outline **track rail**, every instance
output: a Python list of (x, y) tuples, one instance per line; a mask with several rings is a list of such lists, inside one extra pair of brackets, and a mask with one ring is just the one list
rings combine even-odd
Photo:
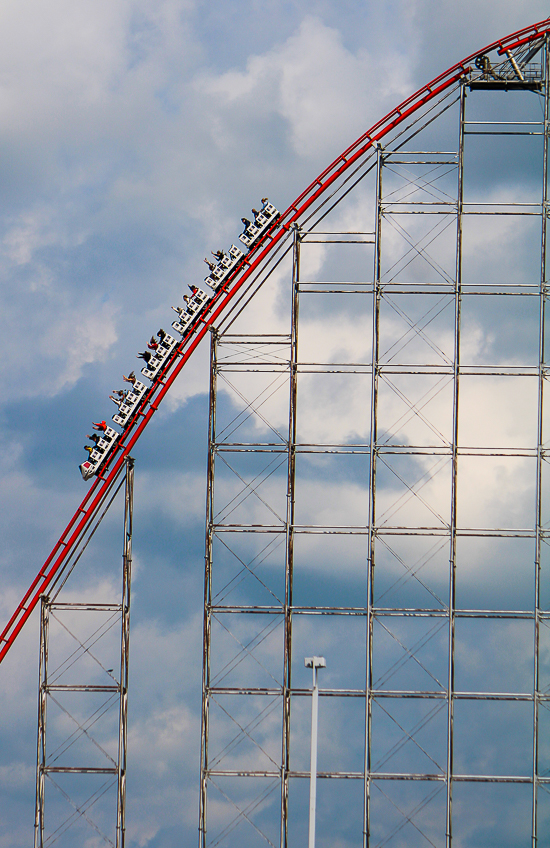
[(206, 310), (178, 345), (149, 390), (96, 478), (50, 554), (0, 635), (0, 663), (4, 658), (43, 594), (68, 564), (123, 470), (124, 462), (175, 380), (198, 345), (246, 282), (269, 258), (294, 225), (344, 174), (364, 157), (387, 135), (425, 105), (456, 83), (470, 71), (470, 64), (478, 56), (496, 51), (501, 56), (550, 34), (550, 18), (520, 30), (482, 48), (451, 67), (405, 100), (361, 136), (336, 159), (306, 188), (251, 250), (236, 271), (210, 301)]

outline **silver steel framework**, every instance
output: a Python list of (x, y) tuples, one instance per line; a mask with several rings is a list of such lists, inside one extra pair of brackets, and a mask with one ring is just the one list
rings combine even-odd
[[(237, 333), (244, 301), (212, 336), (206, 545), (199, 845), (305, 845), (307, 820), (304, 707), (310, 694), (297, 669), (304, 652), (318, 650), (327, 656), (327, 688), (321, 689), (320, 781), (327, 786), (317, 833), (320, 844), (387, 845), (468, 845), (474, 829), (493, 815), (485, 843), (542, 845), (549, 837), (550, 764), (539, 731), (541, 711), (550, 712), (550, 677), (540, 650), (550, 625), (548, 592), (547, 435), (544, 413), (548, 353), (545, 345), (548, 194), (548, 49), (541, 41), (524, 56), (506, 56), (507, 79), (483, 56), (474, 71), (399, 134), (305, 223), (293, 231), (288, 277), (291, 285), (289, 332)], [(328, 266), (333, 244), (344, 276), (349, 267), (346, 251), (371, 251), (373, 279), (359, 275), (370, 259), (363, 259), (341, 283), (301, 269), (307, 249), (322, 251)], [(347, 348), (371, 347), (362, 359), (347, 353), (345, 340), (314, 345), (312, 338), (346, 321), (355, 310), (358, 339)], [(361, 231), (324, 230), (354, 198), (350, 190), (371, 198), (371, 216), (356, 212)], [(360, 591), (354, 557), (359, 540), (366, 562)], [(350, 392), (324, 391), (322, 380), (348, 381)], [(331, 437), (304, 438), (300, 433), (328, 431), (336, 409), (339, 418)], [(362, 397), (369, 423), (358, 422), (355, 399)], [(431, 147), (440, 138), (454, 139), (445, 152)], [(301, 353), (305, 350), (326, 348), (324, 360)], [(527, 245), (516, 263), (508, 245)], [(324, 753), (322, 708), (328, 714)]]
[[(55, 587), (52, 597), (42, 596), (41, 611), (35, 828), (34, 848), (46, 848), (50, 845), (74, 845), (74, 838), (99, 837), (105, 844), (124, 848), (126, 827), (125, 818), (126, 793), (127, 725), (133, 513), (134, 459), (126, 459), (126, 471), (105, 509), (89, 532), (82, 547), (86, 546), (124, 483), (124, 533), (122, 563), (122, 595), (120, 603), (76, 602), (57, 600), (67, 578)], [(120, 625), (120, 672), (117, 679), (112, 668), (105, 667), (117, 657), (113, 652), (116, 646), (110, 639)], [(55, 790), (52, 794), (63, 799), (61, 811), (50, 801), (46, 818), (46, 785)], [(50, 727), (48, 748), (46, 731), (48, 707), (56, 711), (54, 727)], [(51, 622), (57, 625), (55, 642), (51, 643)], [(52, 647), (57, 649), (53, 669), (51, 658)], [(86, 832), (73, 832), (80, 824)], [(115, 726), (113, 721), (116, 711), (119, 716)], [(114, 728), (117, 748), (113, 747)], [(116, 797), (116, 808), (110, 806)]]

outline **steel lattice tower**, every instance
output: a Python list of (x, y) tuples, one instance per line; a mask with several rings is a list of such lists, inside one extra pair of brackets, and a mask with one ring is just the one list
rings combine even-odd
[(328, 668), (321, 673), (318, 845), (473, 846), (472, 823), (487, 818), (494, 844), (542, 844), (549, 834), (550, 767), (541, 735), (549, 711), (548, 626), (548, 526), (545, 400), (548, 352), (545, 343), (548, 123), (548, 55), (544, 41), (498, 59), (481, 54), (468, 74), (397, 129), (289, 235), (277, 258), (257, 278), (250, 294), (265, 284), (277, 290), (279, 321), (254, 333), (261, 310), (247, 323), (243, 297), (212, 335), (205, 589), (204, 670), (200, 845), (306, 845), (310, 689), (302, 664), (306, 653), (325, 654)]

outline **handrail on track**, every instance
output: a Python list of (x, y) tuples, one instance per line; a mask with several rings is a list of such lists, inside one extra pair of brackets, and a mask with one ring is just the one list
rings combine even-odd
[(234, 276), (229, 278), (229, 288), (224, 291), (220, 289), (207, 305), (206, 312), (178, 345), (133, 416), (104, 467), (96, 478), (50, 554), (0, 635), (0, 664), (27, 620), (57, 573), (65, 566), (79, 541), (89, 526), (97, 509), (108, 494), (123, 468), (124, 461), (196, 347), (247, 280), (313, 203), (337, 181), (347, 170), (396, 127), (424, 105), (465, 76), (476, 57), (495, 51), (500, 55), (529, 43), (550, 33), (550, 19), (545, 19), (498, 40), (477, 51), (451, 67), (407, 98), (364, 133), (338, 157), (305, 189), (252, 249)]

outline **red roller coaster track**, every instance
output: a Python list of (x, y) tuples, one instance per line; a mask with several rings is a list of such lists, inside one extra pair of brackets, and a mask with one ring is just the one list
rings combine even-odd
[(212, 299), (201, 319), (176, 348), (151, 388), (146, 399), (136, 411), (102, 470), (95, 479), (64, 531), (19, 604), (0, 636), (0, 663), (4, 658), (43, 594), (66, 565), (121, 472), (126, 458), (187, 361), (204, 336), (257, 268), (267, 259), (291, 228), (318, 199), (349, 169), (356, 164), (392, 130), (467, 74), (475, 57), (495, 51), (501, 56), (522, 47), (550, 33), (550, 20), (544, 20), (509, 35), (490, 44), (449, 68), (400, 104), (360, 137), (323, 171), (288, 208), (247, 256), (224, 290), (220, 290)]

